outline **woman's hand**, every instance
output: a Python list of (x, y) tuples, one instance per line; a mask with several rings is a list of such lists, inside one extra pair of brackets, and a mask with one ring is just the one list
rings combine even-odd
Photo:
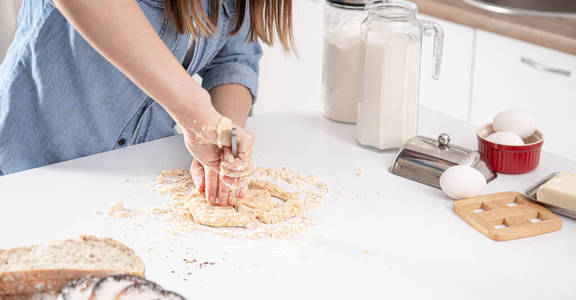
[[(212, 157), (200, 158), (204, 155), (196, 156), (191, 165), (190, 170), (195, 185), (199, 191), (204, 191), (209, 202), (214, 205), (235, 205), (233, 194), (237, 193), (236, 197), (243, 197), (252, 173), (252, 152), (254, 139), (250, 133), (242, 129), (245, 125), (246, 121), (251, 109), (252, 95), (246, 87), (238, 84), (225, 84), (214, 87), (205, 97), (210, 97), (208, 101), (212, 103), (217, 112), (230, 119), (237, 130), (238, 152), (238, 158), (234, 159), (227, 144), (231, 140), (225, 132), (222, 141), (226, 145), (221, 149), (217, 147), (211, 149), (219, 152)], [(198, 145), (191, 139), (194, 135), (190, 132), (185, 134), (186, 142), (190, 149), (201, 148), (210, 148)], [(201, 153), (206, 150), (197, 150)], [(204, 164), (211, 166), (206, 168)]]
[(206, 142), (203, 137), (198, 137), (197, 133), (186, 131), (184, 133), (185, 142), (188, 149), (194, 156), (194, 159), (191, 165), (190, 170), (194, 184), (199, 191), (204, 191), (206, 197), (210, 204), (221, 206), (235, 206), (238, 197), (242, 197), (252, 174), (252, 158), (253, 136), (242, 128), (235, 126), (237, 131), (238, 151), (238, 157), (234, 158), (230, 149), (230, 133), (221, 133), (221, 148), (216, 144)]

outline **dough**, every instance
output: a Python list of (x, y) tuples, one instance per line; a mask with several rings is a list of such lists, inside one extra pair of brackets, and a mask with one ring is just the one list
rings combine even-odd
[[(191, 219), (195, 222), (202, 225), (214, 227), (234, 227), (255, 228), (257, 220), (266, 224), (275, 224), (283, 222), (299, 214), (303, 209), (302, 205), (297, 205), (299, 197), (296, 194), (288, 192), (277, 185), (269, 182), (254, 180), (250, 184), (245, 197), (240, 199), (238, 212), (232, 207), (223, 207), (213, 206), (208, 203), (203, 194), (195, 192), (190, 195), (187, 202), (186, 208)], [(276, 205), (272, 200), (272, 196), (285, 201), (284, 205)]]
[[(189, 172), (183, 169), (162, 171), (151, 190), (167, 196), (171, 199), (158, 207), (130, 210), (131, 215), (151, 215), (162, 218), (166, 223), (166, 230), (172, 234), (179, 234), (198, 230), (210, 232), (226, 237), (232, 237), (256, 239), (265, 238), (284, 238), (294, 236), (312, 223), (310, 218), (302, 215), (307, 211), (320, 205), (328, 191), (327, 185), (319, 180), (313, 175), (305, 177), (292, 169), (286, 168), (280, 169), (256, 168), (254, 176), (260, 180), (251, 180), (245, 197), (239, 199), (239, 212), (231, 207), (214, 207), (207, 202), (202, 193), (198, 193), (195, 189)], [(245, 228), (251, 230), (239, 230), (239, 228)], [(283, 201), (277, 201), (272, 199), (278, 199)], [(267, 224), (277, 224), (272, 226)]]

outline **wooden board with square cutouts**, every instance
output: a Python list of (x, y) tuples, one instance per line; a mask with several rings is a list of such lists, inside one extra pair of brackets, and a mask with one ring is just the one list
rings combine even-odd
[(454, 211), (467, 222), (479, 231), (488, 237), (496, 241), (505, 241), (533, 236), (560, 230), (562, 226), (562, 220), (545, 208), (535, 203), (520, 193), (516, 192), (501, 193), (465, 199), (454, 202)]

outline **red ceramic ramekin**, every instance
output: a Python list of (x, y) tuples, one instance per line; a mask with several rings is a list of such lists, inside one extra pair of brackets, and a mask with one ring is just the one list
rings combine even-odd
[(486, 137), (495, 132), (491, 123), (479, 128), (477, 133), (478, 143), (478, 151), (487, 158), (496, 172), (511, 174), (520, 174), (529, 172), (538, 167), (540, 160), (541, 150), (544, 140), (543, 134), (538, 130), (530, 137), (524, 139), (525, 145), (519, 146), (504, 145), (496, 144), (486, 140)]

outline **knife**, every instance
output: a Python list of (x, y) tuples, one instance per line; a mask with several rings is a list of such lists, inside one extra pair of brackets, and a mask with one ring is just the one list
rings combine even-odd
[[(231, 151), (234, 158), (238, 158), (238, 147), (237, 134), (237, 130), (236, 128), (232, 128), (231, 135)], [(238, 202), (237, 204), (238, 191), (236, 187), (235, 187), (232, 192), (234, 203), (235, 212), (238, 212)]]

